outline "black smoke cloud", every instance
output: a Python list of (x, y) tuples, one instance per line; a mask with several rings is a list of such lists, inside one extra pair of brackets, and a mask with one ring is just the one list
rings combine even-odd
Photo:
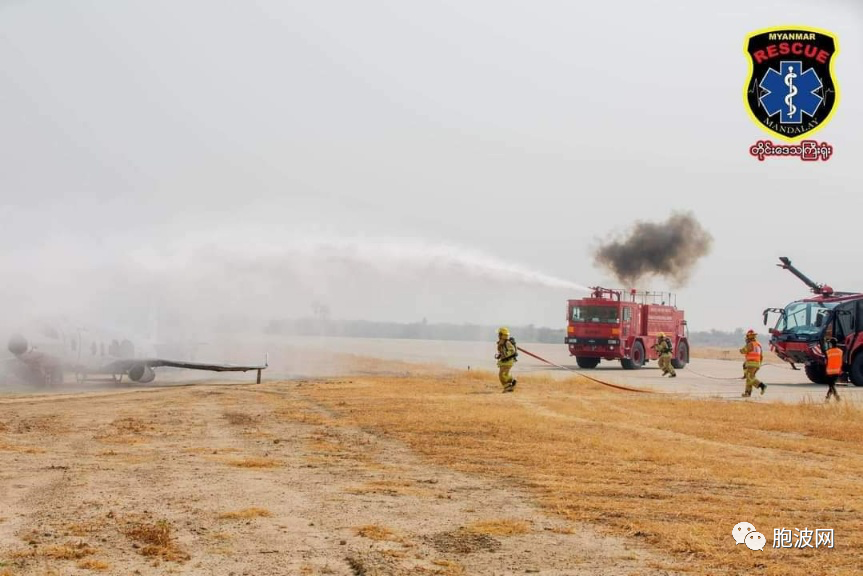
[(610, 271), (624, 286), (631, 287), (644, 277), (657, 276), (667, 279), (676, 288), (685, 286), (697, 262), (710, 251), (713, 241), (712, 235), (704, 229), (691, 213), (679, 213), (675, 212), (666, 221), (661, 223), (637, 221), (623, 237), (609, 240), (599, 245), (593, 253), (595, 264)]

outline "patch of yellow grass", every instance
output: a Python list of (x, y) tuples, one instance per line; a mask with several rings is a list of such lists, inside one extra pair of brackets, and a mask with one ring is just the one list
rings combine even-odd
[(6, 557), (13, 560), (20, 560), (24, 559), (33, 558), (36, 556), (36, 546), (24, 549), (11, 550), (11, 551), (5, 553)]
[(381, 494), (393, 496), (402, 495), (426, 495), (430, 493), (428, 490), (421, 490), (416, 488), (412, 482), (403, 480), (381, 480), (377, 481), (372, 481), (357, 487), (352, 487), (345, 489), (346, 493), (357, 495), (368, 494)]
[(90, 535), (100, 530), (101, 526), (95, 522), (91, 521), (89, 522), (78, 522), (69, 524), (64, 527), (65, 531), (68, 535), (81, 537)]
[(219, 515), (219, 519), (229, 520), (250, 519), (260, 517), (271, 517), (272, 513), (267, 509), (256, 507), (251, 507), (236, 511), (224, 513)]
[(110, 569), (111, 565), (106, 562), (90, 558), (88, 558), (80, 561), (75, 565), (80, 569), (95, 571), (106, 571)]
[[(699, 573), (762, 571), (760, 555), (736, 553), (729, 531), (743, 517), (769, 538), (775, 528), (832, 528), (843, 544), (829, 551), (831, 574), (850, 574), (857, 570), (863, 537), (857, 522), (863, 506), (863, 493), (849, 489), (863, 477), (863, 408), (853, 404), (760, 404), (615, 391), (578, 377), (563, 381), (526, 375), (519, 378), (520, 390), (512, 395), (471, 393), (496, 384), (495, 374), (486, 382), (471, 373), (451, 379), (407, 378), (354, 379), (352, 384), (321, 384), (300, 389), (298, 393), (338, 414), (334, 426), (358, 427), (397, 439), (435, 464), (496, 479), (501, 477), (531, 492), (546, 510), (570, 521), (591, 523), (603, 531), (633, 538), (663, 554), (667, 566)], [(824, 555), (774, 550), (782, 576), (800, 576), (823, 572)], [(770, 568), (765, 575), (780, 574)]]
[(114, 420), (107, 426), (97, 432), (93, 437), (98, 440), (104, 443), (133, 445), (145, 443), (149, 442), (148, 435), (152, 434), (155, 430), (154, 426), (138, 418), (132, 417), (122, 417)]
[(91, 547), (86, 542), (80, 542), (76, 543), (68, 543), (61, 545), (54, 545), (37, 549), (37, 555), (58, 560), (74, 560), (81, 559), (87, 556), (95, 554), (98, 550)]
[(380, 541), (402, 542), (402, 538), (398, 536), (388, 528), (378, 525), (365, 525), (355, 529), (357, 535), (373, 540)]
[(107, 444), (126, 445), (132, 446), (145, 444), (149, 443), (149, 439), (141, 437), (116, 435), (103, 435), (94, 439)]
[(246, 413), (240, 412), (232, 411), (223, 413), (223, 417), (230, 425), (237, 426), (254, 426), (259, 422), (260, 418)]
[(281, 405), (275, 409), (274, 416), (281, 421), (297, 422), (309, 425), (322, 426), (333, 423), (332, 419), (320, 413), (304, 408), (301, 405), (295, 404), (286, 405)]
[(436, 560), (432, 560), (432, 564), (440, 568), (434, 571), (434, 573), (443, 576), (461, 576), (467, 573), (465, 567), (458, 563), (443, 559), (438, 559)]
[(228, 464), (235, 467), (246, 468), (273, 468), (280, 467), (281, 463), (275, 459), (264, 457), (245, 457), (247, 458), (229, 460)]
[(141, 555), (176, 562), (183, 562), (189, 560), (189, 555), (180, 549), (173, 536), (170, 523), (165, 520), (161, 520), (154, 524), (145, 522), (135, 522), (127, 526), (122, 533), (129, 538), (143, 546), (138, 550)]
[(476, 522), (468, 526), (467, 530), (475, 533), (499, 536), (506, 536), (527, 534), (531, 532), (531, 523), (526, 521), (505, 519), (499, 520), (492, 520)]
[(19, 445), (0, 442), (0, 451), (11, 452), (26, 454), (40, 454), (45, 452), (45, 449), (39, 447)]
[(310, 443), (309, 447), (312, 452), (317, 453), (323, 453), (326, 455), (332, 455), (341, 452), (343, 449), (340, 444), (327, 440), (318, 440)]

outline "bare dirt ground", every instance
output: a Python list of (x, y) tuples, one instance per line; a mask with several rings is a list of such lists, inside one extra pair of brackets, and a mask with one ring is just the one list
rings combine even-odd
[[(229, 385), (199, 384), (168, 387), (0, 397), (0, 576), (88, 574), (397, 574), (525, 574), (571, 575), (752, 574), (783, 576), (858, 574), (863, 562), (859, 479), (863, 473), (863, 410), (853, 402), (772, 404), (613, 390), (576, 375), (565, 379), (541, 373), (520, 375), (516, 394), (501, 394), (495, 374), (350, 357), (354, 376)], [(771, 549), (775, 529), (833, 528), (836, 540), (834, 548)], [(733, 544), (731, 528), (740, 521), (752, 522), (769, 541), (761, 553)]]
[[(647, 564), (661, 565), (663, 557), (628, 539), (607, 535), (542, 510), (527, 488), (506, 478), (469, 474), (431, 463), (392, 437), (352, 425), (304, 392), (320, 384), (308, 381), (235, 386), (206, 386), (140, 391), (86, 393), (0, 400), (0, 575), (112, 573), (116, 574), (500, 574), (667, 574)], [(328, 386), (352, 385), (350, 380), (335, 381)]]

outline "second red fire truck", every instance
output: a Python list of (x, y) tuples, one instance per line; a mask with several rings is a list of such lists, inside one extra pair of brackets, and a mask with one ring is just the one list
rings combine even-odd
[(594, 368), (603, 360), (619, 360), (624, 369), (640, 369), (647, 361), (659, 359), (657, 354), (652, 348), (659, 333), (663, 333), (671, 340), (673, 347), (672, 365), (677, 369), (682, 369), (689, 361), (688, 331), (683, 310), (677, 309), (675, 295), (668, 293), (631, 291), (624, 297), (624, 291), (592, 286), (590, 297), (567, 301), (567, 331), (565, 342), (580, 368)]

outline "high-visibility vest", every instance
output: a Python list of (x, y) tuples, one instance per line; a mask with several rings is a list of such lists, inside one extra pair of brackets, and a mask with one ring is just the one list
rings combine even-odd
[(842, 358), (843, 354), (841, 348), (831, 348), (826, 351), (827, 358), (826, 375), (840, 375), (842, 367)]
[(752, 341), (752, 349), (746, 353), (745, 360), (747, 362), (761, 362), (763, 357), (761, 344), (756, 341)]

